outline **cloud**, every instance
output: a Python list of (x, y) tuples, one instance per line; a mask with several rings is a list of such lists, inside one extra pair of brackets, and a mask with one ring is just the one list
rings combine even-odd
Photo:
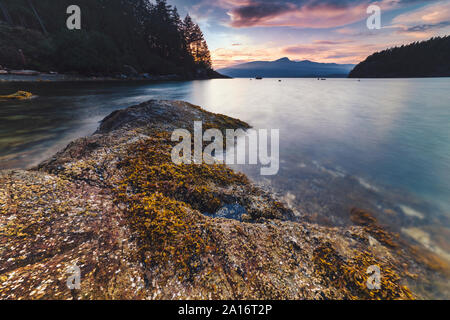
[(435, 3), (431, 4), (413, 11), (401, 14), (394, 18), (392, 22), (393, 24), (404, 25), (417, 25), (424, 24), (433, 25), (441, 23), (446, 21), (450, 21), (450, 0), (445, 0)]
[(406, 28), (406, 32), (422, 32), (435, 29), (439, 29), (450, 25), (450, 21), (444, 21), (446, 22), (442, 22), (434, 24), (424, 24), (411, 27), (410, 26), (407, 30)]
[(238, 7), (229, 12), (229, 14), (232, 20), (232, 26), (239, 27), (254, 26), (277, 17), (278, 16), (285, 14), (292, 10), (296, 10), (295, 5), (288, 3), (276, 1), (269, 3), (264, 2), (260, 1), (255, 1), (247, 4), (247, 5)]
[(361, 44), (348, 39), (340, 40), (319, 40), (301, 44), (280, 47), (274, 44), (262, 44), (259, 46), (246, 46), (227, 48), (221, 48), (213, 51), (212, 54), (215, 69), (232, 66), (240, 63), (252, 61), (271, 61), (287, 56), (292, 60), (307, 60), (330, 63), (357, 63), (363, 60), (369, 55), (378, 50), (384, 48), (385, 45)]
[(235, 28), (250, 27), (265, 27), (276, 26), (281, 27), (286, 26), (290, 27), (313, 28), (329, 28), (343, 26), (363, 20), (367, 17), (367, 9), (369, 5), (374, 4), (378, 5), (384, 10), (389, 10), (396, 9), (408, 4), (418, 2), (418, 0), (245, 0), (241, 1), (235, 0), (218, 0), (219, 7), (228, 9), (228, 14), (231, 20), (230, 25)]
[(366, 17), (366, 10), (371, 0), (356, 1), (350, 0), (343, 1), (329, 0), (272, 1), (266, 0), (249, 0), (236, 6), (233, 6), (228, 12), (231, 19), (231, 26), (236, 28), (251, 27), (289, 26), (294, 27), (321, 28), (326, 28), (345, 25), (354, 22), (358, 21)]
[(408, 12), (399, 15), (392, 20), (391, 28), (397, 28), (397, 33), (417, 38), (425, 38), (437, 33), (436, 31), (440, 31), (445, 33), (450, 25), (450, 0), (446, 0), (430, 4), (421, 8)]
[(323, 62), (348, 63), (357, 63), (363, 60), (369, 55), (380, 48), (380, 45), (370, 44), (363, 44), (355, 42), (351, 40), (343, 40), (339, 41), (315, 41), (311, 43), (301, 44), (286, 47), (282, 49), (283, 54), (289, 55), (294, 59), (307, 60), (311, 60)]
[(280, 53), (279, 49), (275, 48), (269, 48), (266, 44), (264, 47), (242, 46), (235, 47), (229, 48), (220, 48), (211, 52), (215, 70), (216, 69), (227, 67), (234, 65), (251, 61), (260, 60), (267, 60), (273, 57), (278, 57)]

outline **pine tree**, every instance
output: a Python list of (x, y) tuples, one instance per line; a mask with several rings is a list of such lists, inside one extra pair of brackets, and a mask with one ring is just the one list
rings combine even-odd
[[(0, 17), (12, 26), (19, 26), (37, 31), (44, 35), (48, 33), (48, 37), (32, 37), (31, 39), (47, 39), (38, 43), (26, 40), (26, 55), (40, 61), (37, 65), (52, 65), (51, 70), (66, 71), (76, 71), (85, 73), (106, 71), (119, 73), (131, 66), (139, 72), (159, 74), (175, 73), (188, 75), (194, 73), (199, 67), (211, 68), (210, 54), (202, 32), (188, 15), (183, 22), (176, 8), (168, 4), (166, 0), (77, 0), (76, 4), (82, 9), (82, 31), (68, 31), (66, 25), (66, 8), (74, 2), (70, 0), (0, 0)], [(4, 49), (4, 55), (22, 48), (24, 43), (19, 41), (15, 44), (5, 39), (0, 39), (0, 44)]]
[(193, 22), (191, 16), (187, 15), (184, 21), (184, 36), (186, 40), (187, 45), (194, 60), (197, 64), (203, 67), (210, 69), (211, 67), (211, 58), (208, 46), (207, 45), (203, 33), (198, 25)]

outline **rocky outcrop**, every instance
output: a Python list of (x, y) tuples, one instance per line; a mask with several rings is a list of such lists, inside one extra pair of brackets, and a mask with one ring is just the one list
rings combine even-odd
[[(178, 127), (192, 130), (193, 121), (201, 120), (208, 128), (249, 128), (248, 124), (222, 115), (212, 114), (188, 103), (176, 101), (150, 101), (141, 105), (115, 112), (103, 120), (95, 135), (74, 141), (64, 150), (31, 171), (4, 171), (0, 173), (0, 299), (409, 299), (415, 296), (405, 285), (414, 285), (416, 277), (424, 277), (431, 266), (425, 261), (421, 261), (397, 238), (384, 229), (366, 212), (354, 209), (351, 216), (356, 225), (348, 228), (327, 228), (299, 220), (293, 212), (271, 194), (254, 185), (248, 178), (222, 165), (175, 165), (170, 160), (171, 143), (170, 132)], [(369, 290), (367, 268), (378, 265), (382, 271), (381, 290)], [(81, 288), (72, 290), (67, 287), (68, 270), (75, 265), (81, 269)]]

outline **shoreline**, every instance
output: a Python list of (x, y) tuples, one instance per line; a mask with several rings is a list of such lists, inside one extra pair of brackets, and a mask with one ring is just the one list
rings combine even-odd
[(125, 78), (111, 77), (100, 76), (102, 77), (90, 76), (60, 75), (54, 75), (46, 74), (44, 75), (23, 76), (19, 75), (0, 75), (0, 83), (43, 82), (59, 82), (63, 83), (68, 82), (155, 82), (178, 81), (208, 80), (215, 79), (230, 79), (226, 77), (203, 77), (193, 78), (177, 76), (163, 76), (141, 77), (129, 77)]

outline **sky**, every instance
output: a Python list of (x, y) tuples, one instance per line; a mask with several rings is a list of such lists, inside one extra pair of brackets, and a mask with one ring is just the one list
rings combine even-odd
[[(182, 16), (189, 13), (202, 29), (212, 54), (213, 66), (217, 69), (251, 61), (270, 61), (285, 57), (295, 60), (309, 60), (319, 62), (328, 62), (357, 64), (374, 52), (395, 46), (428, 39), (434, 36), (450, 35), (450, 0), (330, 0), (168, 0), (169, 4), (176, 6)], [(370, 5), (377, 5), (381, 10), (381, 29), (370, 30), (367, 26), (367, 21), (370, 16), (366, 11)]]

